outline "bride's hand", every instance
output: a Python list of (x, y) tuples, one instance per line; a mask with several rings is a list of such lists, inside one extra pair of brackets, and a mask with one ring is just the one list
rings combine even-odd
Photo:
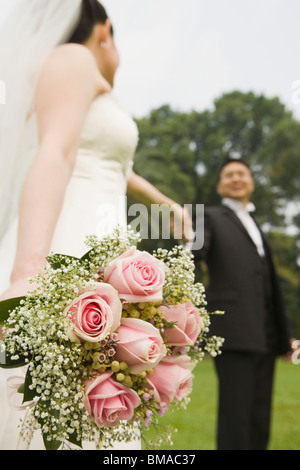
[(7, 299), (21, 297), (25, 296), (29, 292), (31, 292), (36, 289), (37, 285), (37, 281), (36, 279), (37, 275), (43, 275), (43, 272), (46, 266), (45, 259), (44, 257), (32, 256), (32, 260), (21, 263), (15, 263), (11, 274), (10, 281), (10, 285), (5, 292), (0, 294), (0, 302)]
[(22, 297), (26, 295), (27, 293), (33, 289), (33, 284), (28, 281), (30, 280), (26, 279), (19, 279), (19, 280), (12, 283), (7, 290), (0, 295), (0, 302), (9, 299), (13, 298)]

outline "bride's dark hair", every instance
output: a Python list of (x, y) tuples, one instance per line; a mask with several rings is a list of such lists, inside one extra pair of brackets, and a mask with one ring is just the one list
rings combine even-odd
[[(80, 18), (78, 23), (70, 38), (65, 42), (70, 43), (75, 43), (82, 44), (89, 38), (92, 33), (94, 26), (99, 23), (104, 24), (108, 18), (108, 16), (105, 9), (98, 0), (82, 0), (81, 11)], [(113, 30), (111, 30), (111, 34), (113, 35)]]

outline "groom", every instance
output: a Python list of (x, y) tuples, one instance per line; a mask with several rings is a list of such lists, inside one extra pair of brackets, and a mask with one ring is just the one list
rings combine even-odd
[(210, 284), (207, 290), (208, 311), (222, 310), (226, 313), (221, 316), (212, 316), (210, 335), (224, 336), (225, 340), (221, 355), (216, 358), (215, 363), (219, 385), (218, 435), (217, 440), (219, 450), (263, 450), (267, 448), (270, 424), (273, 377), (276, 356), (289, 352), (291, 336), (278, 281), (273, 264), (271, 249), (266, 237), (257, 225), (251, 215), (255, 209), (250, 199), (254, 189), (254, 183), (250, 168), (245, 161), (228, 159), (220, 170), (217, 190), (222, 199), (222, 206), (205, 209), (204, 248), (194, 252), (195, 260), (205, 260), (209, 271)]

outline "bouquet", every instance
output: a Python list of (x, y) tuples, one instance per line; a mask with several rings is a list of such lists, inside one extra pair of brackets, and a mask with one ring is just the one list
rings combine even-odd
[[(210, 315), (206, 309), (205, 293), (202, 284), (195, 282), (193, 256), (178, 245), (170, 251), (159, 249), (152, 254), (137, 249), (141, 237), (129, 228), (118, 228), (111, 234), (99, 239), (93, 236), (87, 238), (86, 243), (89, 250), (82, 258), (53, 253), (47, 258), (48, 264), (44, 271), (33, 280), (34, 288), (24, 297), (1, 302), (0, 319), (3, 326), (5, 355), (1, 368), (25, 367), (24, 381), (18, 389), (27, 410), (26, 417), (20, 427), (21, 438), (29, 445), (35, 431), (41, 431), (46, 450), (54, 450), (72, 445), (80, 449), (85, 441), (94, 441), (98, 448), (108, 448), (115, 441), (128, 441), (140, 436), (144, 437), (147, 430), (158, 425), (161, 416), (169, 409), (187, 404), (192, 387), (194, 366), (208, 353), (215, 355), (220, 353), (222, 338), (208, 337)], [(168, 429), (163, 436), (157, 432), (157, 443), (151, 442), (152, 447), (170, 437)]]

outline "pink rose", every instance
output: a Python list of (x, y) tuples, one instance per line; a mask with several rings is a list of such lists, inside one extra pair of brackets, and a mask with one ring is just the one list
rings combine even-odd
[(167, 351), (162, 338), (158, 329), (148, 322), (139, 319), (131, 318), (123, 318), (121, 321), (121, 325), (118, 330), (118, 339), (116, 345), (116, 359), (127, 363), (132, 373), (137, 374), (153, 368), (159, 363), (162, 358), (166, 356)]
[(194, 376), (192, 373), (193, 366), (189, 357), (185, 355), (174, 357), (169, 356), (164, 358), (155, 368), (152, 374), (147, 376), (148, 385), (154, 392), (154, 397), (158, 403), (166, 403), (167, 407), (174, 401), (179, 401), (190, 394), (192, 390), (192, 384)]
[(160, 301), (163, 294), (162, 290), (165, 278), (165, 267), (164, 263), (156, 259), (148, 253), (139, 251), (132, 247), (120, 256), (110, 262), (104, 271), (104, 281), (110, 284), (119, 292), (120, 298), (128, 302), (136, 303), (145, 301), (149, 302)]
[(198, 309), (189, 301), (187, 303), (178, 305), (162, 306), (157, 309), (162, 312), (163, 316), (167, 321), (176, 323), (173, 328), (166, 328), (163, 335), (169, 345), (180, 346), (193, 345), (197, 339), (203, 326), (203, 323)]
[(75, 335), (83, 340), (91, 342), (98, 342), (102, 340), (109, 334), (115, 331), (120, 324), (122, 311), (122, 305), (119, 298), (118, 293), (113, 287), (108, 284), (102, 283), (95, 283), (90, 290), (84, 292), (69, 305), (64, 309), (64, 314), (68, 316), (72, 321), (74, 325), (74, 330)]
[(117, 382), (111, 377), (113, 373), (112, 372), (100, 373), (95, 379), (85, 381), (85, 393), (84, 404), (87, 411), (93, 418), (98, 427), (110, 427), (116, 425), (122, 420), (130, 420), (134, 414), (134, 409), (140, 405), (140, 400), (138, 394), (132, 389)]

